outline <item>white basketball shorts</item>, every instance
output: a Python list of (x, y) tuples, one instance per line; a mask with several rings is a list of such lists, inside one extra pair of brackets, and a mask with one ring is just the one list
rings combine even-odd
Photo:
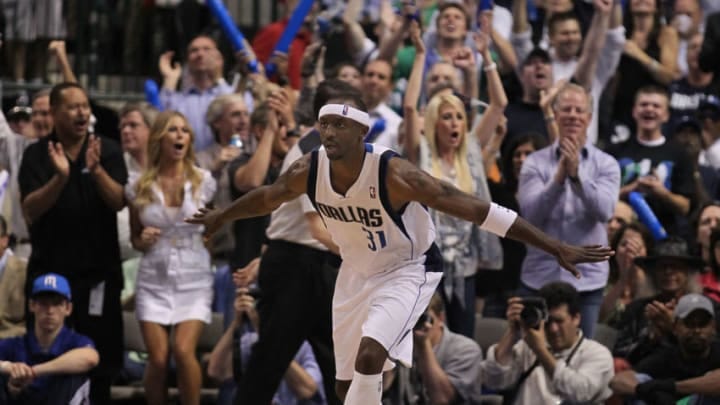
[(421, 314), (425, 312), (442, 276), (442, 272), (427, 272), (424, 264), (418, 263), (390, 271), (367, 275), (353, 269), (343, 264), (337, 278), (333, 300), (333, 334), (337, 379), (347, 381), (352, 379), (355, 368), (355, 361), (362, 336), (369, 337), (380, 343), (389, 352), (389, 358), (383, 367), (384, 371), (392, 369), (396, 360), (409, 367), (412, 363), (413, 341), (412, 330)]

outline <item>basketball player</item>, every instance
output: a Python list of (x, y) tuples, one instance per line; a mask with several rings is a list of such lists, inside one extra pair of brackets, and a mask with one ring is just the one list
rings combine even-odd
[(268, 214), (285, 202), (306, 193), (314, 205), (339, 248), (343, 261), (338, 276), (333, 299), (333, 328), (338, 396), (349, 405), (381, 404), (382, 372), (391, 369), (396, 361), (412, 366), (412, 328), (427, 306), (442, 276), (440, 252), (434, 244), (435, 234), (434, 227), (424, 205), (479, 224), (483, 229), (524, 242), (553, 254), (562, 266), (578, 277), (575, 263), (607, 260), (613, 254), (608, 248), (571, 246), (551, 238), (509, 210), (463, 193), (450, 184), (431, 176), (387, 149), (364, 143), (370, 121), (364, 104), (359, 97), (348, 94), (328, 101), (320, 110), (317, 124), (323, 147), (300, 158), (273, 184), (255, 189), (223, 209), (202, 209), (187, 222), (205, 225), (207, 238), (227, 221)]

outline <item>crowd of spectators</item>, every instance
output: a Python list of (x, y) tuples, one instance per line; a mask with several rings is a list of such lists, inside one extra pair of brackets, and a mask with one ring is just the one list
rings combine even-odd
[[(0, 117), (0, 403), (51, 403), (47, 393), (86, 397), (96, 404), (110, 403), (110, 390), (129, 357), (123, 349), (123, 310), (134, 311), (147, 349), (143, 381), (148, 404), (167, 404), (167, 376), (174, 372), (182, 404), (199, 404), (204, 375), (220, 386), (220, 403), (337, 404), (330, 306), (341, 255), (306, 195), (283, 205), (270, 216), (239, 220), (205, 241), (202, 228), (183, 221), (202, 207), (223, 206), (261, 186), (275, 181), (296, 159), (321, 145), (314, 127), (319, 108), (334, 101), (362, 98), (372, 121), (365, 141), (392, 148), (428, 173), (474, 195), (512, 208), (552, 237), (573, 244), (611, 246), (616, 254), (608, 262), (577, 265), (577, 279), (551, 256), (432, 210), (445, 278), (413, 333), (415, 365), (384, 373), (384, 404), (479, 404), (484, 395), (501, 395), (507, 403), (676, 403), (720, 403), (720, 321), (720, 8), (715, 1), (691, 0), (379, 0), (315, 0), (287, 54), (272, 52), (300, 0), (282, 1), (282, 18), (247, 39), (244, 50), (233, 54), (211, 21), (203, 5), (192, 5), (204, 14), (166, 45), (151, 66), (162, 82), (157, 105), (130, 103), (117, 112), (91, 100), (70, 66), (64, 38), (69, 38), (62, 9), (47, 7), (68, 2), (3, 0), (4, 24), (3, 47), (16, 57), (8, 75), (21, 81), (27, 68), (42, 78), (49, 57), (60, 67), (63, 82), (39, 91)], [(208, 357), (207, 374), (197, 356), (198, 342), (214, 311), (225, 315), (225, 331)], [(491, 348), (479, 347), (477, 318), (506, 318), (507, 330)], [(600, 325), (617, 331), (617, 338), (606, 346), (593, 339)], [(172, 9), (172, 2), (135, 2), (131, 7)], [(263, 66), (273, 62), (278, 71), (267, 77)], [(258, 72), (247, 68), (251, 60), (258, 60)]]

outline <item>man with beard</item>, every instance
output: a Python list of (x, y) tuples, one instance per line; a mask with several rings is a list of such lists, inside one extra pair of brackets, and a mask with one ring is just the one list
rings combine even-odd
[(636, 365), (633, 370), (627, 370), (617, 374), (611, 382), (610, 386), (618, 394), (632, 396), (653, 404), (675, 404), (677, 400), (689, 395), (700, 395), (717, 399), (720, 393), (719, 384), (720, 372), (714, 370), (720, 369), (720, 342), (716, 340), (716, 326), (714, 306), (709, 298), (699, 294), (692, 293), (684, 296), (679, 300), (674, 312), (674, 334), (678, 341), (676, 345), (659, 350)]

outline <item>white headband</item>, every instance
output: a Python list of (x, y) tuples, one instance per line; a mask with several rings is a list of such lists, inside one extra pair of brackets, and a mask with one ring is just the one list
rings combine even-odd
[(370, 128), (370, 119), (369, 114), (351, 106), (342, 104), (327, 104), (320, 109), (318, 119), (328, 115), (338, 115), (352, 120)]

